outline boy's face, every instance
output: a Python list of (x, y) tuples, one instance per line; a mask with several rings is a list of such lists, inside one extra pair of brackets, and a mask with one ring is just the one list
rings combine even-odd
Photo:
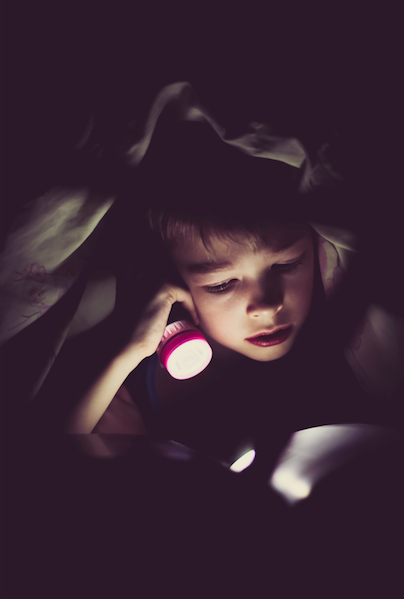
[(303, 226), (278, 226), (270, 249), (266, 246), (256, 251), (248, 247), (246, 238), (241, 237), (239, 242), (212, 236), (208, 254), (199, 234), (179, 240), (171, 255), (174, 263), (190, 291), (199, 317), (202, 330), (215, 341), (228, 348), (257, 361), (271, 361), (281, 358), (289, 352), (309, 313), (313, 292), (314, 270), (314, 251), (310, 228)]

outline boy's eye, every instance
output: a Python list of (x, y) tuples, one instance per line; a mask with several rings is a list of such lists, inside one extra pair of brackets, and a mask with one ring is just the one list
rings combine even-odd
[(303, 262), (303, 258), (300, 258), (294, 262), (287, 264), (276, 264), (272, 266), (273, 269), (278, 272), (284, 273), (291, 272), (297, 269)]
[(216, 286), (209, 286), (205, 287), (206, 292), (211, 293), (220, 293), (228, 290), (236, 281), (235, 279), (228, 281)]

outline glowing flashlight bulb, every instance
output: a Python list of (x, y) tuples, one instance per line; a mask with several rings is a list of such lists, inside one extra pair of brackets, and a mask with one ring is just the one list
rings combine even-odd
[(212, 357), (212, 350), (208, 343), (200, 331), (195, 327), (186, 321), (177, 321), (168, 325), (165, 330), (163, 337), (157, 349), (157, 354), (161, 363), (173, 378), (180, 380), (191, 378), (195, 376), (204, 370), (210, 362)]

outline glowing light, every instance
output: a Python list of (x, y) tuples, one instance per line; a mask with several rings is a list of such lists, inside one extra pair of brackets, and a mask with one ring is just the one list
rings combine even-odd
[(240, 472), (244, 470), (250, 466), (254, 460), (256, 453), (254, 449), (250, 450), (244, 454), (239, 458), (230, 466), (230, 470), (234, 472)]
[(274, 471), (268, 482), (269, 486), (278, 493), (291, 505), (307, 497), (321, 480), (337, 468), (353, 459), (359, 454), (374, 448), (375, 444), (387, 442), (392, 437), (388, 429), (372, 425), (354, 423), (350, 424), (326, 425), (298, 431), (293, 434), (279, 458)]
[(175, 349), (167, 359), (166, 367), (171, 376), (176, 379), (181, 380), (190, 378), (200, 373), (210, 363), (212, 356), (212, 350), (208, 343), (203, 339), (193, 339), (187, 341)]
[(293, 470), (285, 467), (284, 468), (280, 467), (275, 471), (270, 480), (270, 486), (284, 497), (288, 503), (292, 505), (297, 502), (308, 497), (310, 495), (312, 488), (308, 481), (303, 478), (296, 475)]

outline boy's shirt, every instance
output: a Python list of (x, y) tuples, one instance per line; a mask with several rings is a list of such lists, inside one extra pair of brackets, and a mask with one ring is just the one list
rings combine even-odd
[[(121, 433), (144, 434), (145, 430), (153, 438), (170, 439), (188, 446), (229, 466), (243, 449), (278, 438), (281, 445), (267, 450), (280, 453), (283, 444), (295, 431), (315, 426), (352, 422), (380, 422), (381, 414), (373, 411), (373, 405), (362, 392), (342, 356), (327, 355), (323, 350), (324, 359), (313, 356), (313, 368), (308, 367), (309, 359), (296, 367), (296, 358), (272, 363), (259, 363), (245, 358), (227, 368), (206, 370), (205, 375), (184, 381), (175, 381), (160, 367), (156, 356), (147, 359), (128, 377), (120, 391), (93, 431), (95, 433)], [(161, 392), (168, 377), (170, 384), (167, 395), (153, 396), (157, 389)], [(157, 379), (157, 385), (149, 384), (152, 378)]]

